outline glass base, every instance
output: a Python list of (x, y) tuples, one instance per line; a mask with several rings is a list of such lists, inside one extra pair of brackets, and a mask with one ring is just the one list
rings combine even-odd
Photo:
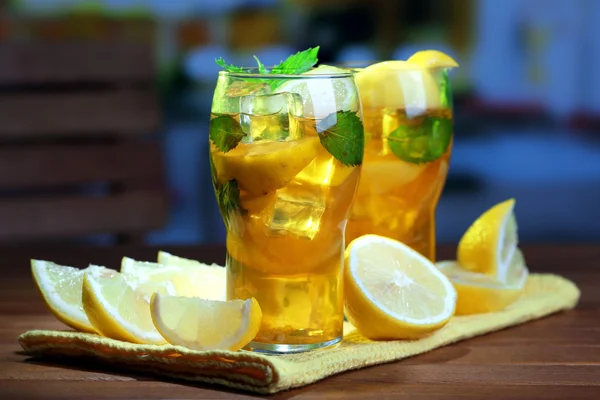
[(249, 343), (244, 349), (246, 350), (273, 355), (277, 355), (298, 353), (320, 349), (336, 345), (342, 340), (342, 336), (324, 342), (307, 344), (279, 344), (256, 342)]

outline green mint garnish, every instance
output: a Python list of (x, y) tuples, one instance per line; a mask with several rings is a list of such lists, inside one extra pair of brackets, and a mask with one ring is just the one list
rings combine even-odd
[(317, 55), (320, 47), (318, 46), (297, 53), (289, 57), (284, 61), (272, 68), (271, 73), (274, 74), (301, 74), (310, 70), (318, 61)]
[(231, 64), (227, 64), (223, 58), (222, 57), (220, 58), (215, 60), (215, 61), (220, 67), (224, 69), (228, 72), (245, 72), (245, 69), (240, 67), (235, 66)]
[(440, 87), (440, 103), (442, 107), (447, 108), (452, 108), (452, 95), (448, 72), (446, 69), (442, 73), (442, 81)]
[[(274, 66), (270, 72), (256, 56), (254, 56), (258, 66), (258, 70), (259, 74), (279, 74), (292, 75), (301, 74), (310, 70), (318, 61), (317, 54), (319, 50), (319, 46), (296, 53), (288, 57), (286, 60)], [(229, 72), (248, 72), (243, 68), (226, 63), (223, 58), (215, 60), (218, 65)], [(269, 83), (272, 89), (274, 89), (286, 81), (282, 80), (265, 79), (264, 81)], [(247, 79), (256, 81), (258, 78), (249, 78)]]
[(225, 224), (229, 229), (230, 223), (231, 213), (238, 212), (243, 214), (247, 211), (240, 206), (240, 191), (236, 180), (231, 180), (220, 185), (217, 178), (217, 172), (213, 162), (212, 155), (209, 155), (209, 161), (213, 186), (218, 206), (223, 218)]
[(221, 185), (217, 185), (216, 194), (217, 202), (222, 215), (226, 224), (232, 213), (238, 212), (243, 213), (245, 212), (240, 205), (240, 190), (236, 180), (231, 180)]
[(209, 137), (218, 150), (225, 153), (235, 148), (245, 135), (239, 123), (233, 116), (227, 115), (220, 115), (210, 120), (209, 133)]
[(343, 164), (347, 166), (357, 166), (362, 163), (364, 150), (364, 130), (362, 122), (355, 111), (339, 111), (329, 115), (325, 118), (317, 123), (316, 128), (322, 145), (330, 154)]
[(425, 116), (417, 125), (401, 125), (389, 134), (387, 138), (388, 144), (393, 154), (399, 158), (407, 162), (419, 164), (434, 161), (443, 155), (451, 142), (453, 121), (449, 118), (431, 117)]
[(256, 61), (258, 66), (258, 70), (260, 74), (268, 74), (269, 72), (264, 65), (255, 54), (254, 56), (253, 56)]

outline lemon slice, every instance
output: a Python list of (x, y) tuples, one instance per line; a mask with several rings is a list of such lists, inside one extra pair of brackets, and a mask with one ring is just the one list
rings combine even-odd
[(320, 143), (318, 137), (307, 137), (302, 139), (284, 142), (270, 141), (248, 144), (240, 143), (232, 150), (226, 153), (213, 153), (213, 160), (217, 173), (219, 181), (224, 182), (235, 179), (240, 188), (256, 196), (260, 196), (285, 186), (304, 168), (315, 158), (320, 147)]
[(371, 339), (413, 339), (421, 337), (445, 325), (454, 313), (457, 295), (450, 281), (427, 259), (409, 247), (397, 241), (377, 235), (365, 235), (351, 242), (345, 253), (346, 265), (344, 272), (346, 317), (362, 334)]
[(159, 252), (158, 259), (163, 263), (144, 262), (125, 257), (122, 261), (121, 272), (129, 282), (143, 291), (152, 294), (157, 285), (166, 285), (168, 281), (172, 286), (171, 293), (181, 296), (199, 297), (214, 300), (224, 300), (226, 296), (225, 268), (215, 265), (206, 265), (194, 260), (185, 259), (163, 252)]
[[(114, 339), (137, 343), (164, 344), (165, 340), (158, 332), (153, 325), (150, 313), (149, 303), (152, 292), (145, 292), (133, 286), (126, 280), (125, 276), (116, 271), (106, 269), (102, 270), (91, 269), (84, 274), (82, 296), (83, 308), (93, 327), (102, 335)], [(155, 285), (153, 289), (166, 294), (173, 294), (172, 285), (168, 282), (164, 285)]]
[(186, 347), (195, 350), (209, 350), (216, 349), (236, 351), (248, 344), (258, 333), (262, 317), (262, 313), (258, 302), (253, 298), (247, 300), (213, 301), (203, 299), (174, 296), (165, 296), (157, 293), (152, 296), (150, 304), (152, 319), (156, 328), (169, 343)]
[(446, 54), (440, 51), (436, 50), (422, 50), (424, 51), (419, 51), (412, 55), (407, 61), (408, 63), (417, 65), (423, 68), (455, 68), (460, 66), (453, 58)]
[(189, 278), (180, 267), (168, 267), (157, 263), (138, 261), (127, 257), (123, 257), (120, 272), (131, 286), (142, 292), (151, 294), (163, 287), (174, 294), (183, 295), (192, 295)]
[(459, 243), (457, 255), (457, 260), (462, 267), (469, 270), (489, 275), (502, 282), (507, 282), (510, 266), (518, 244), (518, 236), (516, 219), (513, 213), (515, 203), (515, 199), (509, 199), (494, 206), (482, 214), (468, 229), (462, 237)]
[(95, 333), (96, 331), (90, 322), (84, 311), (82, 303), (82, 287), (84, 274), (86, 270), (57, 264), (49, 261), (37, 260), (31, 260), (31, 264), (32, 274), (37, 287), (42, 296), (45, 303), (48, 308), (57, 319), (76, 330)]
[(491, 276), (466, 270), (459, 265), (456, 261), (444, 261), (436, 263), (441, 272), (449, 278), (457, 291), (458, 295), (456, 310), (456, 314), (460, 315), (491, 312), (499, 311), (505, 308), (517, 300), (522, 294), (528, 275), (528, 269), (517, 261), (518, 257), (515, 257), (516, 264), (513, 269), (519, 271), (519, 275), (514, 275), (508, 283), (501, 282)]

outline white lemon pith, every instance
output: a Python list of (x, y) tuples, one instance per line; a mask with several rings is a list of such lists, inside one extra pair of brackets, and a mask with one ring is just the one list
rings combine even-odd
[(220, 349), (236, 351), (248, 344), (255, 337), (259, 330), (262, 317), (262, 313), (257, 301), (253, 298), (248, 300), (214, 301), (196, 298), (172, 296), (165, 296), (157, 293), (152, 296), (151, 303), (151, 313), (153, 322), (156, 328), (168, 342), (174, 345), (179, 345), (196, 350), (205, 350)]
[(346, 250), (344, 274), (346, 317), (366, 337), (377, 340), (394, 339), (413, 339), (421, 337), (445, 325), (454, 313), (456, 302), (456, 291), (448, 279), (427, 259), (409, 247), (395, 240), (375, 235), (365, 235), (352, 241)]
[(96, 331), (90, 322), (84, 311), (82, 303), (82, 291), (83, 277), (86, 270), (57, 264), (49, 261), (37, 260), (31, 260), (31, 264), (32, 274), (37, 287), (44, 300), (45, 304), (57, 319), (76, 330), (95, 333)]

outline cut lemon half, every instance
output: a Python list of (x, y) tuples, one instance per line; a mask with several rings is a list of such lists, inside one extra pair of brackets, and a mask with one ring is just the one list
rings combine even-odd
[(303, 169), (316, 157), (320, 144), (318, 137), (306, 137), (302, 139), (282, 142), (278, 141), (268, 141), (249, 144), (240, 143), (232, 150), (226, 153), (213, 153), (213, 160), (219, 181), (224, 182), (231, 180), (236, 180), (240, 188), (256, 196), (264, 195), (274, 190), (284, 187)]
[(84, 311), (82, 303), (82, 287), (84, 274), (86, 270), (57, 264), (49, 261), (37, 260), (31, 260), (31, 264), (32, 274), (37, 287), (47, 307), (57, 319), (69, 326), (79, 331), (90, 332), (95, 333), (96, 331), (90, 322)]
[(377, 235), (366, 235), (356, 239), (349, 244), (345, 254), (345, 268), (344, 272), (346, 316), (362, 335), (375, 340), (398, 339), (413, 339), (421, 337), (445, 325), (454, 314), (457, 295), (450, 281), (427, 259), (409, 247), (397, 241)]
[[(82, 301), (84, 310), (93, 327), (102, 335), (111, 338), (136, 343), (165, 344), (165, 340), (155, 328), (151, 319), (149, 303), (152, 293), (146, 292), (132, 286), (123, 275), (116, 271), (110, 270), (99, 270), (93, 269), (85, 273), (83, 283)], [(156, 284), (155, 290), (168, 294), (172, 294), (173, 290), (169, 283), (163, 286)]]
[(424, 51), (419, 51), (412, 55), (407, 61), (408, 63), (417, 65), (423, 68), (454, 68), (459, 67), (459, 64), (451, 57), (445, 53), (437, 50), (422, 50)]
[(158, 263), (139, 261), (126, 257), (122, 259), (121, 272), (128, 280), (150, 294), (154, 293), (153, 285), (165, 285), (170, 282), (173, 294), (181, 296), (198, 297), (213, 300), (224, 300), (226, 295), (225, 268), (215, 265), (206, 265), (194, 260), (185, 259), (163, 252), (159, 252), (158, 260), (163, 262)]
[(482, 214), (468, 229), (462, 237), (459, 243), (457, 255), (457, 261), (464, 268), (471, 271), (483, 273), (491, 276), (501, 282), (507, 282), (510, 266), (518, 244), (518, 236), (516, 219), (513, 213), (515, 203), (515, 199), (509, 199), (494, 206)]
[(157, 293), (152, 296), (150, 305), (152, 320), (156, 328), (169, 343), (186, 347), (195, 350), (211, 350), (216, 349), (236, 351), (247, 345), (258, 333), (262, 317), (262, 313), (258, 302), (253, 298), (247, 300), (213, 301), (203, 299), (174, 296), (165, 296)]
[(469, 271), (464, 269), (455, 261), (443, 261), (436, 264), (440, 271), (450, 279), (456, 290), (458, 295), (456, 310), (456, 315), (461, 315), (481, 313), (500, 311), (516, 301), (521, 295), (525, 286), (528, 274), (528, 269), (523, 265), (514, 266), (514, 271), (520, 271), (520, 275), (515, 275), (509, 283), (503, 283), (488, 275)]

